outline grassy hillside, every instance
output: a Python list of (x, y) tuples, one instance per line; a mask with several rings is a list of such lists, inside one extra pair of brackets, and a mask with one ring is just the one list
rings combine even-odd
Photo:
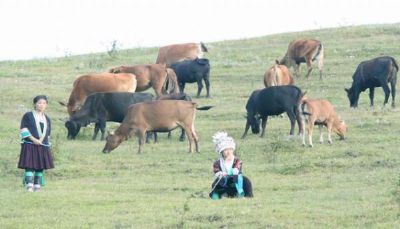
[[(201, 98), (195, 100), (201, 105), (214, 105), (213, 110), (197, 112), (196, 128), (200, 138), (200, 154), (187, 154), (188, 142), (178, 142), (178, 131), (174, 132), (172, 141), (161, 135), (159, 143), (146, 145), (143, 154), (137, 155), (137, 139), (130, 139), (108, 155), (101, 154), (105, 142), (91, 141), (93, 127), (86, 127), (75, 141), (66, 141), (66, 130), (61, 119), (67, 116), (66, 109), (57, 103), (67, 99), (76, 76), (90, 72), (101, 72), (114, 65), (152, 63), (156, 60), (157, 48), (120, 50), (114, 58), (102, 53), (61, 58), (0, 62), (0, 124), (0, 224), (2, 228), (174, 228), (227, 228), (322, 228), (365, 227), (393, 228), (399, 224), (400, 190), (400, 155), (398, 147), (400, 133), (399, 108), (383, 107), (383, 91), (377, 88), (375, 95), (375, 108), (369, 108), (368, 92), (361, 93), (358, 109), (350, 109), (348, 100), (343, 89), (350, 86), (352, 74), (359, 62), (382, 55), (390, 55), (400, 60), (400, 24), (350, 27), (274, 35), (250, 39), (209, 43), (209, 52), (206, 56), (212, 65), (211, 78), (211, 99)], [(325, 47), (325, 68), (323, 81), (319, 80), (318, 71), (314, 71), (308, 80), (304, 78), (305, 66), (301, 67), (302, 78), (295, 79), (298, 86), (307, 92), (308, 97), (329, 99), (350, 128), (346, 141), (339, 141), (335, 135), (333, 144), (318, 144), (318, 130), (314, 135), (314, 148), (302, 147), (300, 139), (289, 140), (288, 135), (290, 127), (288, 118), (269, 118), (265, 139), (251, 134), (244, 140), (240, 139), (245, 123), (245, 104), (250, 93), (256, 89), (263, 88), (262, 77), (266, 69), (283, 56), (290, 41), (302, 37), (320, 39)], [(52, 141), (56, 168), (45, 173), (48, 185), (40, 193), (27, 193), (21, 185), (22, 171), (16, 168), (20, 148), (18, 139), (19, 123), (23, 113), (31, 109), (32, 96), (44, 93), (51, 97), (47, 112), (53, 121)], [(211, 139), (212, 134), (219, 130), (226, 130), (235, 138), (238, 146), (237, 153), (243, 160), (244, 173), (253, 181), (255, 199), (227, 199), (212, 201), (207, 197), (212, 180), (212, 162), (217, 158)], [(198, 87), (194, 84), (186, 86), (186, 92), (194, 96)], [(115, 129), (118, 125), (110, 122), (107, 129)]]

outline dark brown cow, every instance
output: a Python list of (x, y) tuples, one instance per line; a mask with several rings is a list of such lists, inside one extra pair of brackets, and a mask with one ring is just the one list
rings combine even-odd
[(149, 64), (145, 65), (125, 66), (114, 67), (109, 70), (110, 73), (131, 73), (136, 75), (137, 85), (136, 92), (140, 92), (146, 90), (151, 87), (153, 88), (157, 96), (161, 96), (163, 94), (175, 93), (179, 93), (179, 88), (176, 75), (172, 69), (168, 69), (164, 66), (159, 64)]
[[(312, 133), (315, 125), (319, 125), (320, 135), (320, 143), (324, 142), (323, 141), (322, 132), (322, 126), (326, 126), (328, 130), (328, 141), (331, 145), (332, 142), (331, 133), (333, 131), (339, 135), (341, 140), (344, 139), (345, 135), (347, 131), (347, 126), (344, 121), (340, 120), (336, 113), (334, 108), (330, 102), (326, 100), (320, 99), (306, 99), (302, 101), (301, 109), (302, 116), (301, 114), (303, 124), (302, 126), (307, 128), (309, 143), (312, 148), (313, 146), (312, 137)], [(303, 144), (305, 147), (305, 133), (303, 129)], [(307, 123), (307, 125), (304, 124)]]
[(60, 102), (61, 105), (67, 106), (68, 112), (70, 116), (82, 106), (88, 96), (94, 93), (101, 92), (135, 92), (137, 84), (136, 76), (134, 74), (126, 73), (115, 74), (111, 73), (94, 73), (80, 76), (75, 80), (73, 84), (73, 88), (71, 93), (67, 104)]
[(201, 42), (199, 43), (193, 43), (177, 44), (160, 47), (158, 52), (158, 56), (156, 62), (156, 64), (162, 64), (167, 66), (168, 67), (172, 65), (174, 63), (185, 60), (192, 60), (198, 58), (202, 58), (204, 52), (208, 52), (208, 50), (205, 45)]
[(131, 133), (137, 135), (139, 139), (139, 146), (138, 153), (142, 153), (142, 148), (145, 142), (146, 131), (160, 131), (162, 132), (172, 130), (180, 126), (185, 130), (189, 140), (189, 152), (193, 152), (192, 146), (193, 140), (195, 144), (196, 152), (199, 152), (198, 145), (198, 137), (195, 131), (194, 123), (196, 110), (207, 110), (212, 107), (200, 107), (198, 108), (195, 102), (176, 100), (156, 100), (158, 101), (140, 103), (130, 106), (124, 120), (114, 133), (110, 133), (106, 139), (107, 141), (102, 153), (108, 153), (120, 145), (122, 141), (126, 140)]
[(277, 86), (282, 85), (293, 85), (294, 83), (293, 77), (288, 69), (285, 65), (279, 65), (279, 61), (277, 60), (275, 65), (266, 71), (264, 75), (264, 83), (265, 87)]
[(306, 63), (307, 65), (308, 71), (305, 78), (308, 78), (312, 70), (312, 62), (316, 60), (318, 64), (318, 68), (320, 72), (320, 79), (322, 79), (322, 72), (324, 57), (324, 50), (323, 46), (319, 40), (311, 39), (298, 39), (293, 41), (289, 44), (287, 52), (283, 58), (279, 63), (285, 65), (289, 68), (294, 67), (296, 77), (300, 77), (299, 70), (300, 63)]

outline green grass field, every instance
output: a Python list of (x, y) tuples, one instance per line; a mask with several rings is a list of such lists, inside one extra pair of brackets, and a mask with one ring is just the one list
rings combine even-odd
[[(197, 112), (196, 129), (200, 138), (200, 154), (188, 154), (188, 142), (178, 142), (178, 131), (173, 132), (173, 139), (168, 140), (165, 134), (160, 134), (158, 144), (146, 144), (143, 154), (137, 154), (137, 139), (131, 139), (107, 155), (100, 153), (106, 142), (91, 141), (93, 127), (83, 128), (76, 141), (67, 141), (63, 120), (68, 113), (57, 102), (67, 100), (76, 76), (91, 72), (101, 72), (112, 66), (126, 64), (131, 65), (155, 62), (158, 48), (141, 48), (119, 51), (113, 58), (105, 53), (26, 61), (0, 61), (0, 124), (0, 228), (355, 228), (397, 228), (400, 223), (400, 161), (399, 140), (400, 133), (399, 108), (383, 107), (383, 89), (376, 89), (374, 109), (369, 108), (368, 91), (360, 94), (359, 109), (350, 109), (344, 88), (351, 85), (353, 72), (361, 61), (383, 55), (390, 55), (400, 60), (400, 24), (336, 28), (274, 35), (249, 39), (208, 43), (209, 52), (206, 56), (211, 62), (211, 99), (201, 98), (195, 100), (201, 105), (214, 105), (213, 110)], [(318, 143), (318, 130), (314, 134), (314, 148), (302, 147), (300, 138), (288, 140), (290, 125), (287, 117), (269, 119), (265, 138), (251, 134), (244, 140), (240, 139), (245, 127), (245, 104), (252, 90), (263, 88), (262, 77), (266, 69), (285, 54), (289, 42), (297, 38), (317, 38), (323, 42), (325, 49), (325, 62), (324, 79), (320, 82), (318, 71), (313, 71), (309, 79), (304, 78), (306, 67), (302, 65), (301, 77), (294, 82), (312, 98), (327, 98), (350, 127), (346, 141), (340, 141), (334, 136), (332, 145)], [(46, 173), (47, 184), (41, 192), (27, 193), (22, 185), (22, 171), (16, 168), (19, 152), (19, 123), (23, 114), (32, 108), (33, 95), (45, 93), (50, 99), (47, 111), (53, 122), (52, 142), (56, 168)], [(255, 198), (251, 199), (227, 199), (212, 201), (207, 197), (213, 177), (212, 164), (217, 157), (211, 137), (217, 130), (225, 130), (237, 140), (237, 153), (243, 161), (243, 172), (252, 180)], [(186, 86), (186, 92), (194, 97), (197, 90), (197, 84)], [(116, 129), (119, 124), (109, 123), (108, 130)]]

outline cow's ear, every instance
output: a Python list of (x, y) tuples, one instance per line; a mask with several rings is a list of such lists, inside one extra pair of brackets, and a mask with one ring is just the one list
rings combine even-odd
[(276, 59), (275, 62), (278, 66), (280, 63), (278, 59)]

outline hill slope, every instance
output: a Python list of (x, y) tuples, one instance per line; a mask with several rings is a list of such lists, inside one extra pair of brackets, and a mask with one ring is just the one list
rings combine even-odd
[[(187, 154), (187, 143), (178, 142), (178, 133), (174, 132), (172, 140), (162, 136), (159, 143), (146, 145), (143, 154), (137, 155), (137, 139), (126, 141), (108, 156), (100, 153), (104, 142), (90, 140), (93, 127), (88, 127), (83, 130), (76, 141), (67, 141), (65, 128), (61, 119), (67, 116), (66, 109), (57, 103), (68, 98), (75, 77), (83, 73), (104, 71), (109, 67), (117, 65), (151, 63), (156, 60), (157, 48), (121, 50), (113, 58), (104, 53), (53, 59), (0, 62), (1, 95), (0, 124), (1, 151), (0, 156), (0, 197), (1, 201), (0, 224), (5, 228), (55, 228), (82, 227), (86, 228), (167, 227), (295, 227), (331, 227), (392, 227), (399, 224), (400, 187), (398, 138), (400, 130), (398, 109), (382, 108), (383, 94), (381, 88), (375, 91), (376, 108), (370, 110), (367, 92), (361, 94), (358, 110), (351, 110), (343, 88), (350, 87), (352, 74), (360, 61), (383, 55), (390, 55), (400, 60), (400, 24), (336, 28), (268, 36), (244, 40), (224, 41), (208, 44), (210, 52), (206, 55), (212, 65), (211, 78), (211, 99), (196, 99), (200, 105), (216, 105), (209, 111), (197, 112), (196, 128), (201, 140), (200, 144), (201, 154)], [(309, 80), (302, 78), (296, 79), (296, 84), (312, 98), (324, 98), (330, 100), (350, 128), (346, 141), (339, 141), (335, 135), (333, 145), (315, 144), (315, 148), (303, 148), (299, 139), (288, 140), (289, 126), (288, 118), (269, 118), (265, 139), (251, 134), (244, 140), (240, 139), (245, 123), (245, 105), (247, 98), (253, 90), (263, 87), (262, 76), (275, 60), (283, 56), (290, 41), (300, 37), (321, 39), (325, 47), (325, 68), (323, 81), (319, 81), (317, 71), (313, 71)], [(30, 109), (32, 96), (44, 93), (50, 96), (48, 112), (53, 121), (52, 139), (56, 168), (46, 173), (48, 184), (41, 193), (26, 193), (21, 185), (21, 170), (16, 169), (16, 163), (19, 152), (18, 126), (23, 113)], [(237, 152), (244, 162), (244, 172), (253, 182), (255, 199), (225, 199), (218, 202), (207, 199), (212, 179), (211, 165), (217, 156), (213, 150), (211, 135), (218, 130), (226, 130), (235, 138), (238, 146)], [(187, 85), (186, 92), (194, 96), (198, 86)], [(117, 124), (110, 123), (107, 128), (115, 129)], [(301, 74), (306, 74), (304, 65)]]

